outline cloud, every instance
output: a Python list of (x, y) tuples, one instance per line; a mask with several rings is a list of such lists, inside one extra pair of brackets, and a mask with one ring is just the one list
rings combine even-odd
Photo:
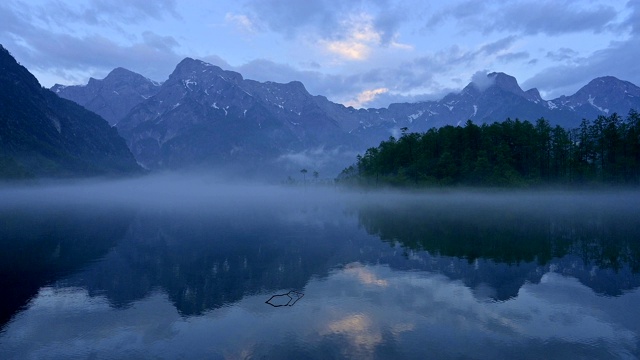
[(451, 19), (464, 31), (475, 31), (479, 29), (485, 33), (494, 32), (515, 32), (519, 34), (533, 35), (537, 34), (556, 35), (580, 32), (589, 32), (596, 33), (604, 31), (616, 20), (617, 12), (615, 8), (608, 5), (596, 4), (589, 6), (589, 4), (566, 1), (537, 1), (525, 0), (527, 1), (493, 2), (468, 1), (452, 5), (434, 14), (426, 21), (425, 28), (432, 29)]
[(484, 12), (486, 8), (486, 2), (482, 1), (469, 0), (450, 6), (431, 15), (426, 22), (426, 28), (433, 29), (449, 19), (454, 19), (461, 22), (476, 18), (476, 17)]
[(529, 52), (523, 51), (522, 52), (508, 53), (503, 54), (496, 57), (496, 61), (497, 60), (503, 63), (507, 63), (522, 60), (528, 59), (530, 56)]
[(493, 55), (501, 52), (510, 48), (518, 38), (515, 36), (511, 35), (488, 44), (481, 46), (477, 53), (483, 53), (487, 55)]
[[(402, 45), (396, 43), (399, 28), (409, 17), (412, 12), (405, 4), (397, 4), (391, 1), (374, 1), (370, 0), (356, 1), (342, 1), (320, 0), (301, 1), (281, 0), (247, 0), (245, 4), (251, 18), (264, 24), (266, 28), (274, 32), (279, 33), (289, 39), (297, 37), (314, 38), (326, 49), (347, 59), (360, 59), (364, 57), (365, 49), (375, 44), (384, 47), (391, 45)], [(358, 37), (358, 35), (368, 36), (366, 40)], [(363, 32), (363, 23), (366, 27)]]
[(522, 83), (524, 88), (536, 87), (545, 94), (545, 98), (553, 98), (563, 95), (570, 95), (596, 77), (609, 75), (640, 85), (640, 64), (638, 60), (640, 45), (640, 37), (635, 37), (626, 41), (612, 42), (608, 48), (597, 51), (590, 55), (568, 64), (553, 66), (546, 68)]
[(546, 57), (547, 58), (552, 60), (556, 62), (559, 62), (568, 61), (576, 58), (579, 54), (578, 52), (574, 50), (569, 48), (563, 47), (555, 51), (551, 51), (547, 52)]
[(177, 12), (175, 0), (160, 0), (156, 1), (136, 0), (91, 0), (84, 3), (71, 3), (59, 1), (49, 1), (39, 5), (30, 5), (30, 10), (36, 17), (49, 23), (64, 27), (70, 28), (69, 24), (80, 23), (116, 28), (120, 29), (120, 24), (137, 24), (148, 19), (162, 20), (168, 16), (178, 19), (182, 18)]
[(630, 28), (632, 33), (637, 36), (640, 35), (640, 0), (631, 0), (627, 2), (627, 6), (631, 11), (630, 15), (625, 21), (622, 25)]
[(350, 60), (364, 60), (368, 58), (371, 52), (371, 48), (366, 44), (361, 42), (355, 41), (321, 41), (320, 44), (329, 52), (337, 55), (343, 59)]
[(480, 91), (483, 91), (495, 83), (495, 77), (488, 77), (488, 71), (484, 70), (482, 71), (478, 71), (474, 73), (471, 79), (472, 84), (477, 87)]
[[(33, 20), (34, 15), (44, 8), (37, 8), (18, 3), (0, 4), (0, 17), (5, 25), (0, 30), (0, 40), (20, 62), (28, 68), (49, 86), (54, 82), (63, 80), (86, 81), (86, 78), (78, 79), (78, 74), (105, 75), (115, 67), (124, 67), (157, 80), (164, 80), (181, 58), (174, 50), (180, 45), (176, 39), (170, 36), (163, 36), (150, 31), (143, 31), (139, 36), (131, 35), (132, 40), (128, 43), (119, 43), (98, 33), (79, 34), (72, 32), (60, 32), (48, 27), (44, 18), (45, 23)], [(173, 1), (163, 1), (153, 5), (137, 0), (117, 11), (110, 2), (94, 1), (92, 9), (102, 13), (110, 11), (117, 13), (122, 12), (159, 18), (172, 7)], [(61, 3), (61, 11), (76, 11), (66, 8)], [(47, 3), (42, 6), (49, 6), (54, 3)]]
[(378, 88), (376, 89), (366, 90), (358, 94), (355, 99), (349, 101), (345, 103), (345, 106), (352, 106), (355, 108), (361, 108), (365, 105), (369, 103), (373, 100), (379, 95), (389, 92), (389, 88)]
[(307, 149), (297, 153), (290, 153), (282, 155), (277, 159), (278, 162), (284, 164), (289, 170), (295, 173), (301, 169), (305, 168), (310, 171), (315, 170), (319, 170), (322, 177), (327, 175), (323, 173), (337, 173), (352, 163), (358, 152), (350, 150), (349, 151), (339, 148), (328, 149), (324, 147), (319, 147), (311, 149)]
[(248, 16), (240, 14), (227, 13), (225, 16), (225, 23), (231, 24), (235, 26), (240, 30), (244, 32), (251, 33), (256, 33), (256, 26), (252, 20)]

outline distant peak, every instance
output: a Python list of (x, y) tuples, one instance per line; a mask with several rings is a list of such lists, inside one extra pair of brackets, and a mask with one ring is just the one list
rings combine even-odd
[(286, 85), (298, 91), (300, 91), (307, 92), (307, 91), (303, 83), (299, 81), (292, 81), (286, 84)]
[(542, 99), (539, 91), (537, 88), (533, 88), (526, 91), (525, 92), (525, 96), (528, 100), (536, 102), (538, 101), (542, 101)]
[(107, 75), (107, 77), (112, 76), (133, 75), (131, 74), (140, 75), (136, 73), (122, 67), (118, 67), (114, 69)]
[(187, 57), (180, 62), (176, 67), (174, 71), (170, 76), (171, 77), (177, 76), (179, 78), (187, 78), (203, 72), (208, 71), (215, 73), (226, 79), (231, 79), (236, 82), (244, 80), (241, 74), (231, 71), (224, 70), (217, 66), (204, 61)]
[(640, 88), (633, 83), (619, 79), (613, 76), (602, 76), (592, 80), (586, 85), (579, 89), (574, 95), (583, 98), (587, 98), (590, 96), (594, 97), (612, 93), (623, 92), (630, 95), (636, 96), (640, 96)]
[(637, 86), (627, 81), (621, 80), (613, 76), (601, 76), (603, 77), (598, 77), (590, 81), (584, 88), (597, 88), (603, 86), (612, 86), (633, 87), (637, 87)]
[(613, 76), (601, 76), (603, 77), (598, 77), (593, 79), (591, 82), (619, 82), (623, 81)]
[(494, 86), (495, 86), (503, 90), (508, 91), (515, 94), (524, 96), (524, 91), (520, 87), (515, 77), (501, 72), (494, 72), (487, 75), (490, 78), (494, 79)]

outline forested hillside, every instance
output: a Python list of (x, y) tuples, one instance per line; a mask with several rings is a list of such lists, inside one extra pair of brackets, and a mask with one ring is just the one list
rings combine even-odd
[(448, 126), (431, 129), (425, 133), (410, 133), (406, 127), (400, 139), (390, 138), (377, 147), (368, 149), (363, 156), (358, 156), (356, 164), (344, 170), (339, 177), (340, 181), (371, 185), (381, 184), (398, 185), (455, 185), (518, 186), (556, 184), (589, 184), (596, 183), (619, 184), (640, 184), (640, 115), (633, 109), (626, 118), (613, 114), (609, 116), (599, 116), (594, 120), (583, 120), (578, 128), (568, 129), (558, 126), (553, 127), (543, 117), (535, 122), (508, 119), (500, 123), (477, 125), (470, 120), (463, 126)]

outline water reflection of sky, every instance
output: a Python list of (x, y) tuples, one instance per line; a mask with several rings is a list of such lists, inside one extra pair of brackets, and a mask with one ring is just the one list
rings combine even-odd
[(631, 358), (639, 356), (640, 313), (636, 310), (640, 300), (640, 291), (634, 290), (617, 297), (600, 296), (574, 278), (547, 272), (538, 284), (525, 283), (515, 298), (500, 302), (487, 300), (462, 283), (440, 274), (391, 270), (388, 266), (353, 263), (333, 271), (327, 278), (311, 280), (304, 289), (305, 296), (294, 307), (274, 308), (263, 303), (270, 294), (248, 296), (234, 304), (211, 310), (199, 316), (182, 317), (163, 291), (157, 291), (125, 308), (113, 308), (103, 296), (90, 297), (83, 288), (43, 287), (27, 310), (17, 315), (0, 337), (0, 358), (63, 358), (95, 356), (113, 358), (240, 358), (265, 356), (269, 358), (383, 357), (424, 358), (425, 354), (438, 358), (611, 358)]

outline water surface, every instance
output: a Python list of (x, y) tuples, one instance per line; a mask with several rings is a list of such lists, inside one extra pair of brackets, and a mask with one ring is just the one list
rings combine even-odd
[(636, 191), (581, 192), (536, 192), (464, 191), (410, 193), (347, 192), (332, 188), (227, 185), (211, 179), (171, 178), (0, 189), (0, 279), (3, 291), (0, 303), (0, 359), (47, 358), (280, 358), (410, 358), (534, 358), (636, 358), (640, 356), (640, 193)]

